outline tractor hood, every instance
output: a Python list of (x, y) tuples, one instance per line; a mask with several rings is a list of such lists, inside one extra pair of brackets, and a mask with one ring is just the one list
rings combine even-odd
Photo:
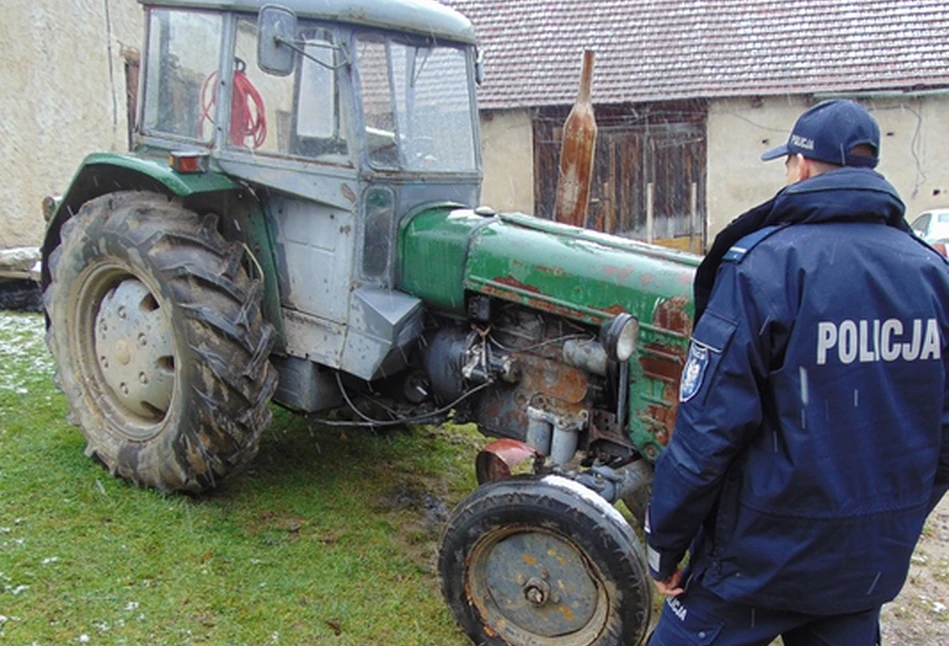
[(661, 326), (688, 337), (691, 331), (692, 300), (691, 287), (699, 256), (561, 224), (519, 213), (483, 216), (466, 209), (444, 207), (425, 210), (410, 219), (403, 228), (400, 244), (400, 288), (448, 311), (465, 312), (465, 292), (477, 292), (599, 326), (622, 311), (636, 316), (641, 324), (653, 324), (658, 310), (669, 310), (671, 300), (682, 320), (659, 322)]
[(448, 206), (423, 210), (403, 224), (400, 242), (400, 288), (422, 299), (430, 306), (460, 318), (466, 317), (467, 294), (479, 293), (599, 327), (624, 311), (638, 320), (637, 348), (629, 361), (629, 435), (634, 444), (650, 461), (655, 459), (672, 432), (678, 400), (679, 377), (686, 358), (694, 313), (691, 286), (700, 256), (611, 236), (520, 214), (482, 214)]

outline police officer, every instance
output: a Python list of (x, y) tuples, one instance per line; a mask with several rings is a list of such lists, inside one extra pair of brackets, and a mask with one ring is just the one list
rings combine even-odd
[(780, 634), (786, 646), (825, 644), (855, 646), (879, 643), (879, 607), (900, 592), (924, 520), (949, 485), (949, 274), (945, 260), (910, 233), (897, 191), (875, 170), (880, 147), (879, 126), (857, 102), (837, 100), (816, 104), (798, 119), (787, 143), (762, 155), (763, 160), (785, 158), (788, 185), (770, 200), (739, 217), (719, 235), (695, 276), (696, 322), (681, 385), (675, 433), (657, 463), (646, 524), (649, 568), (667, 602), (650, 642), (652, 646), (768, 644)]

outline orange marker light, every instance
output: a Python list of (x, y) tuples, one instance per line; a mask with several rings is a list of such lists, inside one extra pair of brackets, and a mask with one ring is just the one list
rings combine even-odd
[(169, 155), (169, 166), (175, 171), (182, 174), (201, 173), (207, 172), (209, 155), (207, 152), (180, 151), (172, 151)]

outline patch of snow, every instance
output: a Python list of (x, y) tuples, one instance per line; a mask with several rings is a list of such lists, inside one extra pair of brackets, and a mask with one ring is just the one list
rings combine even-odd
[(0, 356), (4, 357), (4, 369), (0, 374), (0, 390), (11, 390), (19, 394), (27, 394), (28, 390), (22, 382), (24, 375), (45, 380), (51, 377), (54, 371), (54, 362), (45, 345), (45, 320), (43, 316), (0, 312)]

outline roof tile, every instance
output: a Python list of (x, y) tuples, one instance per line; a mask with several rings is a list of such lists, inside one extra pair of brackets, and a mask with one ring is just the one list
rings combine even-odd
[(598, 104), (702, 97), (937, 88), (949, 87), (949, 10), (946, 0), (619, 0), (441, 0), (472, 19), (485, 58), (486, 79), (478, 94), (482, 108), (501, 108), (571, 104), (576, 96), (582, 49), (595, 49), (594, 99)]

